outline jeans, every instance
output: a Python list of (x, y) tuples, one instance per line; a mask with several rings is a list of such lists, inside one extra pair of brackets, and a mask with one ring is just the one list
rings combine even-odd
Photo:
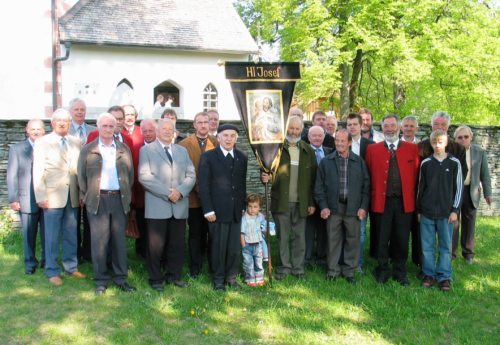
[(262, 248), (260, 242), (253, 244), (247, 244), (242, 248), (243, 258), (243, 269), (245, 273), (245, 283), (262, 282), (264, 279), (264, 272), (263, 265)]
[(45, 273), (48, 278), (55, 276), (60, 275), (61, 269), (57, 262), (59, 251), (59, 246), (62, 236), (62, 262), (65, 272), (72, 273), (77, 271), (77, 208), (73, 208), (69, 199), (65, 208), (52, 208), (44, 209), (45, 243), (45, 250), (46, 258)]
[(358, 265), (360, 267), (362, 267), (364, 263), (364, 253), (363, 255), (364, 248), (364, 244), (366, 236), (366, 229), (367, 225), (368, 215), (364, 219), (360, 221), (360, 249)]
[[(431, 219), (422, 215), (420, 221), (420, 230), (422, 249), (422, 266), (423, 274), (433, 278), (440, 282), (446, 280), (451, 280), (452, 270), (452, 263), (451, 256), (452, 244), (453, 224), (448, 223), (448, 219), (444, 218), (438, 219)], [(435, 253), (436, 243), (436, 234), (437, 232), (438, 244), (438, 253), (437, 264), (436, 261)]]

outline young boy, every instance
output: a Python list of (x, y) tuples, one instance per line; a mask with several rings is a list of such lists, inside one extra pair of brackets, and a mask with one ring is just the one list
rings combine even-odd
[(241, 242), (243, 258), (243, 267), (245, 274), (245, 281), (249, 287), (260, 286), (264, 285), (263, 252), (262, 244), (261, 243), (263, 239), (262, 228), (262, 224), (265, 224), (265, 218), (260, 212), (261, 197), (255, 193), (250, 193), (247, 198), (247, 209), (242, 218), (241, 225)]
[[(436, 281), (442, 291), (446, 292), (450, 291), (450, 284), (452, 273), (451, 255), (452, 245), (453, 223), (457, 218), (461, 203), (463, 186), (463, 182), (460, 163), (458, 159), (445, 152), (445, 148), (448, 142), (448, 136), (444, 131), (436, 130), (430, 135), (430, 142), (434, 152), (433, 155), (423, 160), (420, 169), (420, 175), (417, 199), (417, 210), (419, 215), (422, 252), (422, 268), (424, 275), (422, 286), (428, 288), (433, 286)], [(435, 249), (436, 232), (438, 240), (438, 256), (436, 264)]]

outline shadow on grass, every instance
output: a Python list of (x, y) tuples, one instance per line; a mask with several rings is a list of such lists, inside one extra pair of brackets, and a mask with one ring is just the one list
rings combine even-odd
[[(412, 264), (408, 264), (411, 286), (404, 288), (393, 282), (383, 285), (377, 284), (369, 272), (376, 266), (373, 260), (367, 260), (366, 274), (357, 278), (357, 284), (351, 285), (341, 279), (333, 282), (325, 281), (323, 270), (316, 268), (307, 270), (305, 281), (290, 277), (281, 282), (274, 281), (273, 287), (251, 288), (245, 287), (240, 291), (230, 290), (225, 293), (213, 292), (207, 271), (195, 280), (189, 280), (190, 285), (186, 290), (167, 285), (164, 293), (158, 293), (150, 289), (147, 282), (147, 274), (142, 260), (135, 256), (132, 241), (128, 243), (129, 265), (129, 281), (139, 289), (135, 294), (125, 294), (110, 286), (105, 296), (94, 296), (92, 279), (78, 280), (65, 277), (63, 287), (51, 287), (41, 270), (31, 277), (23, 274), (21, 236), (16, 232), (11, 233), (1, 242), (0, 257), (0, 302), (3, 307), (0, 312), (0, 333), (7, 343), (80, 344), (230, 344), (265, 343), (283, 344), (390, 343), (420, 344), (433, 343), (491, 343), (499, 336), (496, 317), (499, 313), (498, 302), (499, 276), (497, 248), (499, 243), (493, 223), (486, 222), (478, 234), (478, 252), (482, 253), (473, 266), (467, 265), (461, 259), (453, 261), (454, 281), (452, 292), (444, 294), (436, 289), (424, 290), (416, 278), (418, 271)], [(79, 268), (91, 277), (93, 268), (87, 262)]]

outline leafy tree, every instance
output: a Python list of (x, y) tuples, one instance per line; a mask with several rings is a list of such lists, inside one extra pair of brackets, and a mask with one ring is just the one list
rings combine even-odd
[(404, 115), (411, 113), (421, 115), (421, 120), (427, 120), (435, 110), (444, 110), (451, 113), (455, 123), (467, 123), (500, 124), (498, 117), (500, 48), (498, 10), (491, 7), (488, 1), (468, 0), (240, 0), (235, 4), (253, 35), (268, 44), (279, 45), (281, 59), (287, 61), (299, 61), (303, 63), (302, 80), (297, 86), (297, 95), (303, 105), (315, 100), (324, 99), (334, 103), (344, 116), (351, 110), (364, 106), (372, 109), (377, 119), (389, 112)]

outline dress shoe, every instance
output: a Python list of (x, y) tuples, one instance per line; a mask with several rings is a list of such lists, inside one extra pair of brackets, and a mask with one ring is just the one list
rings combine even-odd
[(39, 265), (40, 270), (41, 269), (44, 269), (45, 267), (45, 262), (46, 261), (42, 260)]
[(345, 280), (350, 284), (354, 284), (355, 282), (355, 281), (354, 277), (350, 276), (346, 277), (345, 276)]
[(162, 284), (151, 284), (151, 288), (156, 291), (159, 292), (163, 292), (164, 290), (164, 285)]
[(280, 281), (286, 278), (288, 274), (286, 273), (279, 272), (275, 274), (275, 279), (279, 281)]
[(125, 282), (121, 284), (116, 284), (119, 289), (124, 292), (132, 292), (136, 291), (136, 288), (130, 285), (126, 282)]
[(68, 273), (70, 272), (65, 272), (67, 275), (73, 277), (73, 278), (82, 279), (87, 278), (85, 277), (87, 276), (79, 271), (74, 271), (76, 272)]
[(467, 258), (465, 260), (468, 265), (472, 265), (473, 263), (473, 258), (471, 257)]
[(25, 270), (25, 274), (28, 275), (33, 275), (36, 271), (36, 266), (31, 268), (26, 268)]
[(224, 285), (218, 284), (214, 284), (214, 290), (220, 292), (224, 292), (226, 290)]
[(188, 287), (188, 283), (184, 281), (180, 280), (167, 280), (168, 284), (172, 284), (176, 286), (181, 288), (185, 288)]
[(304, 273), (298, 273), (294, 274), (291, 274), (299, 280), (304, 280), (305, 278), (305, 277)]
[(50, 283), (52, 283), (54, 285), (59, 286), (63, 285), (63, 282), (61, 278), (59, 277), (61, 276), (53, 276), (48, 279)]
[(97, 295), (101, 295), (105, 294), (107, 288), (105, 287), (107, 286), (97, 286), (95, 289), (95, 294)]
[(328, 274), (326, 276), (326, 280), (329, 281), (335, 281), (338, 277), (339, 276)]
[(409, 286), (410, 284), (410, 283), (407, 277), (402, 277), (396, 278), (395, 276), (394, 280), (398, 282), (401, 286)]
[(226, 285), (231, 288), (234, 289), (238, 290), (242, 288), (241, 286), (238, 282), (234, 281), (230, 282), (227, 282)]

